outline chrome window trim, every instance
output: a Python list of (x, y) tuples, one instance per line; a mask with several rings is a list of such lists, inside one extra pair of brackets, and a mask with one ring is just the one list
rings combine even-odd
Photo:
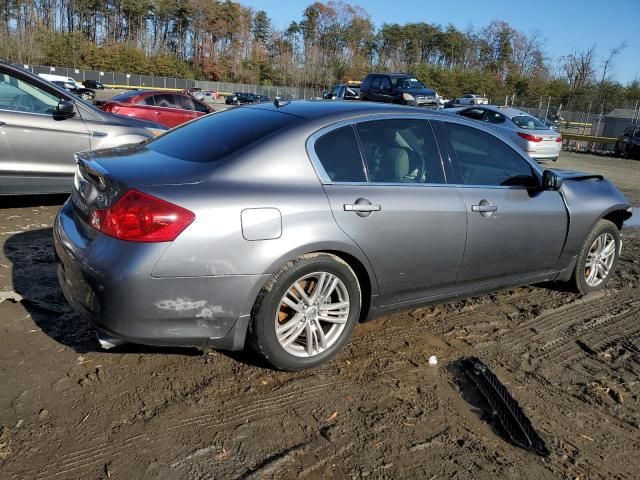
[(36, 115), (47, 117), (52, 117), (52, 113), (46, 114), (33, 112), (29, 112), (14, 110), (4, 109), (0, 108), (0, 112), (8, 112), (17, 114)]

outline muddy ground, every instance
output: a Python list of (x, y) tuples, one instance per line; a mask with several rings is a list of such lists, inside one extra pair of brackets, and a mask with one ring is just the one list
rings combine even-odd
[[(276, 372), (259, 363), (252, 354), (126, 346), (107, 352), (99, 350), (93, 331), (68, 308), (58, 288), (51, 242), (51, 223), (63, 197), (5, 202), (0, 212), (0, 399), (0, 479), (99, 479), (400, 478), (638, 478), (640, 441), (640, 229), (625, 229), (624, 251), (614, 280), (605, 292), (582, 298), (552, 285), (517, 288), (454, 303), (402, 313), (360, 325), (349, 345), (335, 360), (318, 369), (297, 373)], [(467, 354), (484, 360), (507, 386), (547, 444), (551, 454), (545, 459), (510, 444), (456, 361)], [(640, 162), (565, 153), (556, 166), (601, 172), (613, 179), (637, 206), (640, 202)], [(437, 367), (426, 364), (430, 354), (439, 358)]]

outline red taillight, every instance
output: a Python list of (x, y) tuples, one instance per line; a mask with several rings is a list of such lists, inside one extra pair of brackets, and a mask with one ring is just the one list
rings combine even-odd
[(558, 137), (557, 137), (555, 141), (558, 143), (561, 143), (562, 141), (562, 137), (560, 136)]
[(544, 138), (536, 136), (530, 134), (519, 132), (517, 132), (518, 136), (528, 141), (534, 142), (537, 143), (541, 142)]
[(115, 204), (106, 209), (99, 209), (93, 210), (90, 216), (90, 224), (103, 234), (123, 240), (138, 242), (165, 242), (174, 240), (194, 221), (195, 215), (191, 211), (144, 193), (132, 189), (127, 191)]

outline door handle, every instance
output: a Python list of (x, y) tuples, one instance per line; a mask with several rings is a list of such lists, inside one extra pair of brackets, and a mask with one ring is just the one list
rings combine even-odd
[(344, 211), (365, 212), (372, 212), (381, 210), (381, 205), (367, 204), (344, 204)]
[(494, 205), (472, 205), (470, 209), (474, 212), (486, 213), (489, 212), (496, 212), (498, 209), (498, 207)]

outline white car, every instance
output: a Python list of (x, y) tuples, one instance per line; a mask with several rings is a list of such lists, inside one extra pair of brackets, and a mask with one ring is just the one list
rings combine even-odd
[(459, 105), (487, 105), (489, 102), (487, 98), (479, 95), (471, 94), (467, 94), (459, 97), (454, 100), (454, 104)]
[(77, 88), (86, 88), (71, 77), (69, 77), (58, 75), (40, 73), (38, 76), (46, 80), (51, 82), (58, 81), (68, 83)]

